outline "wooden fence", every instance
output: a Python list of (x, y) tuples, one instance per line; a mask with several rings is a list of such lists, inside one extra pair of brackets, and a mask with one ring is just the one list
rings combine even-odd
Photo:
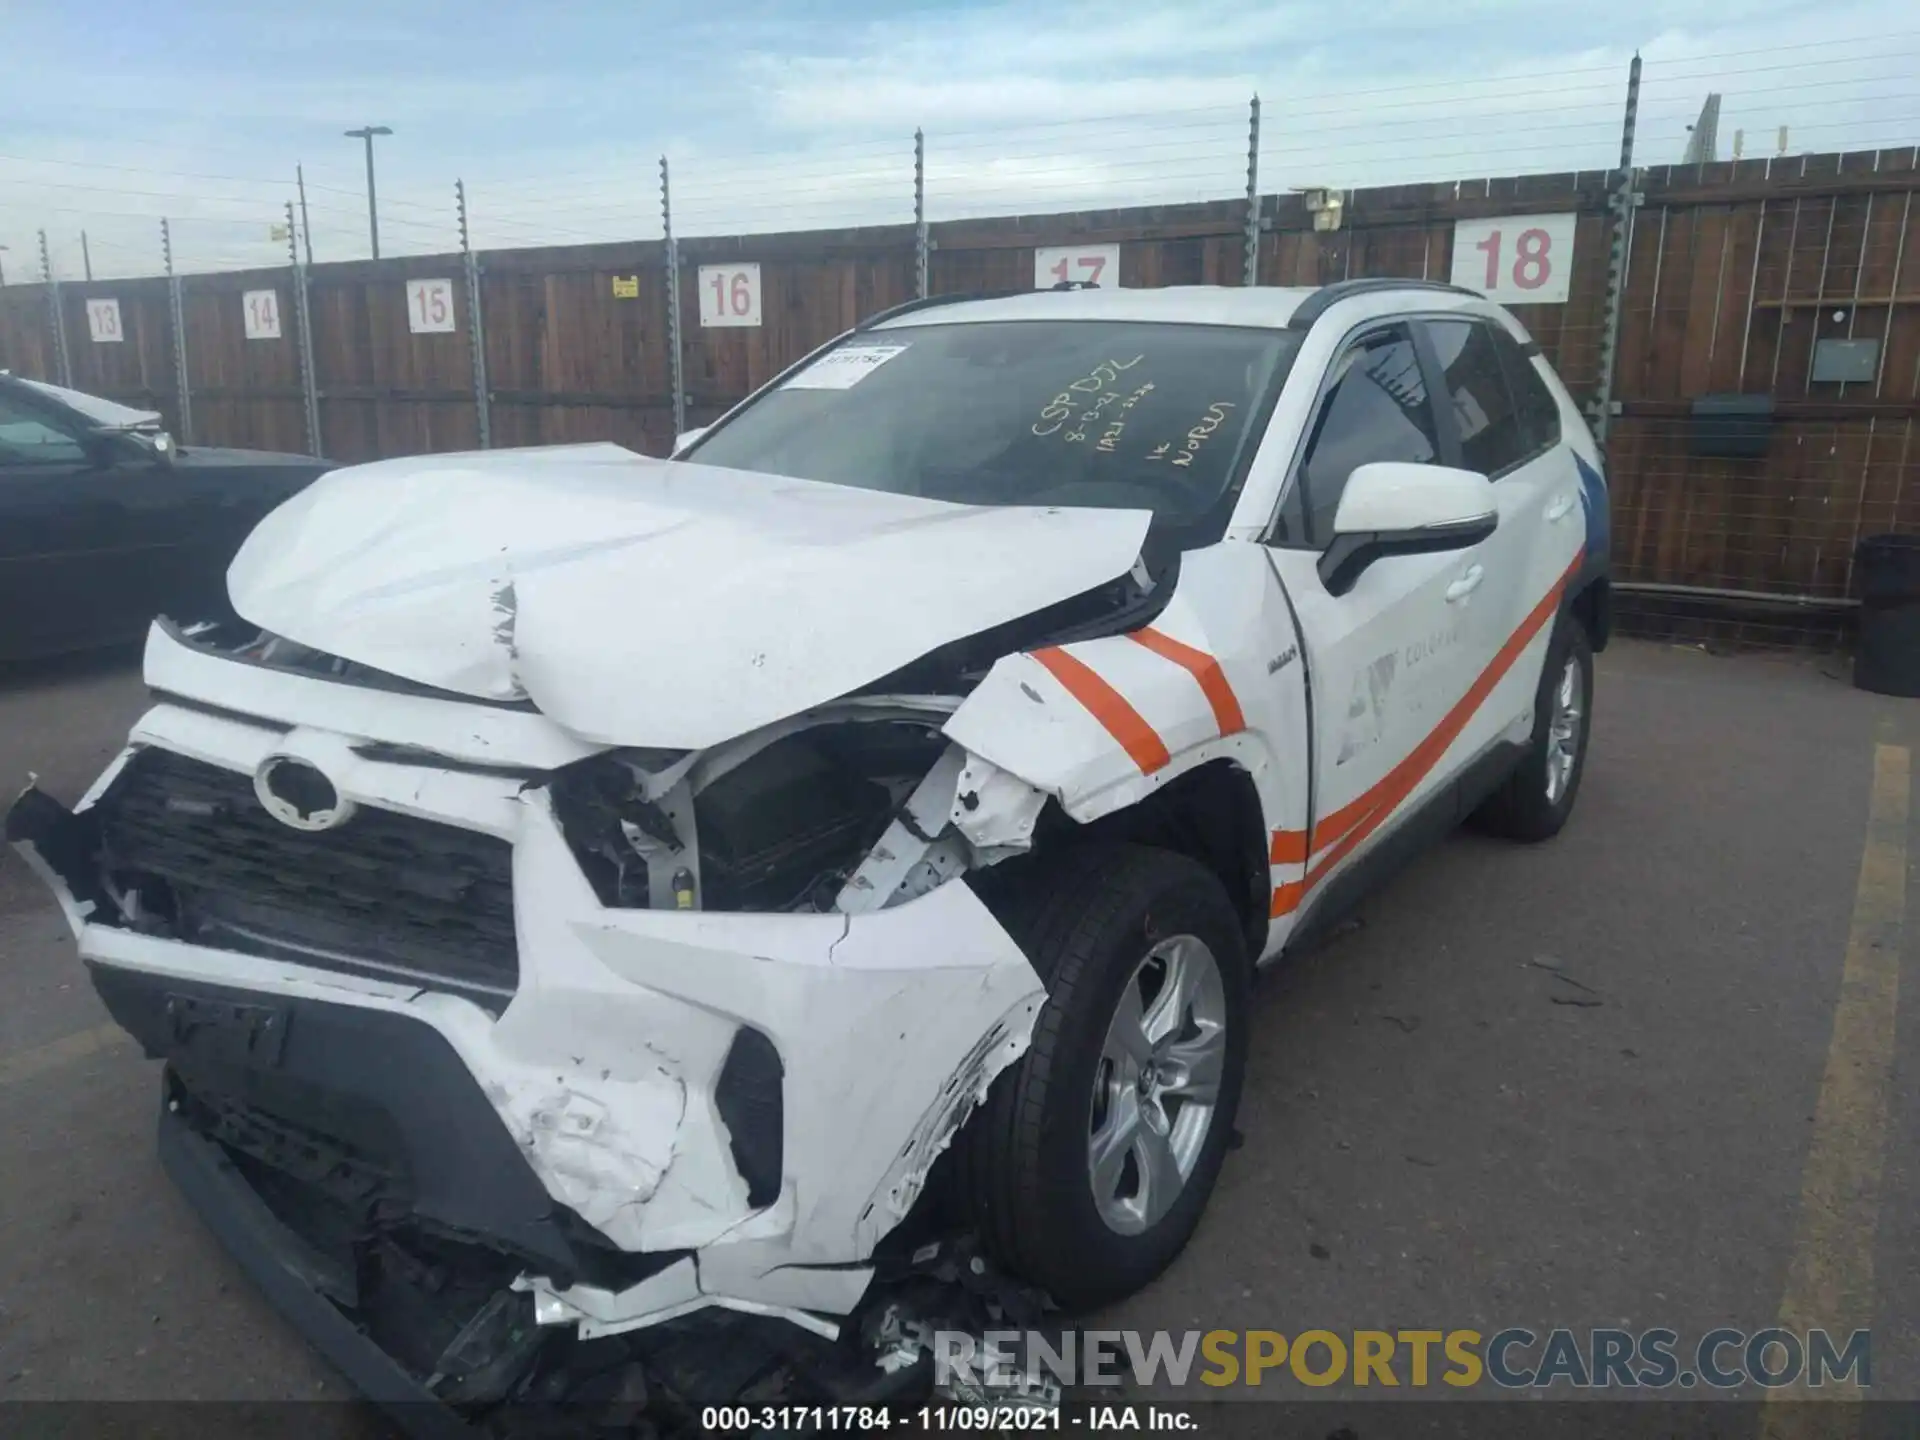
[[(1612, 397), (1616, 564), (1623, 580), (1829, 599), (1849, 594), (1853, 543), (1862, 534), (1920, 528), (1913, 434), (1920, 389), (1920, 236), (1915, 234), (1916, 151), (1908, 149), (1639, 170)], [(493, 445), (609, 440), (664, 454), (674, 430), (664, 247), (659, 242), (489, 252), (478, 260)], [(1360, 276), (1449, 277), (1457, 221), (1516, 214), (1574, 214), (1577, 235), (1567, 302), (1514, 307), (1583, 404), (1599, 399), (1614, 175), (1590, 171), (1349, 191), (1337, 230), (1318, 229), (1301, 195), (1262, 197), (1258, 283), (1301, 286)], [(313, 266), (308, 272), (321, 452), (343, 461), (476, 447), (480, 434), (461, 255)], [(916, 232), (902, 226), (681, 240), (678, 286), (688, 424), (702, 424), (816, 344), (915, 292)], [(1033, 286), (1035, 246), (1119, 243), (1122, 285), (1240, 284), (1246, 202), (942, 222), (930, 227), (932, 292), (1004, 292)], [(180, 283), (192, 441), (279, 449), (308, 446), (291, 269), (186, 276)], [(63, 283), (59, 291), (74, 387), (160, 410), (180, 429), (167, 279)], [(1771, 395), (1774, 415), (1763, 456), (1721, 459), (1693, 452), (1693, 406), (1703, 395)], [(0, 288), (0, 367), (53, 379), (58, 365), (45, 286)], [(759, 264), (762, 324), (752, 328), (701, 327), (697, 268), (748, 260)], [(456, 331), (415, 335), (408, 326), (407, 281), (451, 279)], [(1814, 379), (1817, 341), (1874, 341), (1868, 380)], [(246, 339), (240, 296), (273, 289), (283, 309), (282, 339)], [(90, 341), (87, 302), (118, 299), (124, 340)]]

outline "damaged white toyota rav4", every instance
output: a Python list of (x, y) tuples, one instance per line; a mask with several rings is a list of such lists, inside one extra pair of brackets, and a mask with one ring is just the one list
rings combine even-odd
[(30, 788), (6, 828), (56, 891), (110, 1013), (165, 1063), (161, 1145), (169, 1172), (284, 1312), (377, 1401), (440, 1400), (433, 1424), (518, 1401), (646, 1396), (665, 1417), (744, 1397), (883, 1398), (926, 1388), (931, 1328), (985, 1325), (1048, 1298), (1071, 1309), (1123, 1296), (1162, 1272), (1193, 1233), (1230, 1143), (1247, 1055), (1251, 972), (1302, 943), (1408, 851), (1469, 815), (1518, 840), (1554, 835), (1575, 803), (1587, 741), (1594, 651), (1608, 638), (1607, 495), (1599, 452), (1566, 392), (1515, 319), (1472, 293), (1414, 281), (1356, 281), (1319, 289), (1078, 290), (900, 306), (808, 357), (662, 462), (608, 445), (400, 459), (335, 471), (267, 517), (229, 570), (232, 623), (157, 621), (144, 660), (155, 704), (74, 809)]

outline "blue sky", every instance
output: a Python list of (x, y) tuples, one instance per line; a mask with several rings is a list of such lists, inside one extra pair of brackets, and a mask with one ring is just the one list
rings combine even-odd
[(1626, 60), (1639, 47), (1648, 59), (1642, 163), (1676, 160), (1704, 93), (1725, 91), (1721, 154), (1744, 126), (1749, 154), (1769, 153), (1784, 122), (1794, 151), (1920, 141), (1920, 101), (1907, 78), (1920, 69), (1920, 21), (1895, 0), (1843, 0), (1837, 4), (1624, 0), (1605, 5), (1539, 0), (1377, 0), (1369, 5), (1170, 3), (1048, 5), (849, 0), (806, 6), (720, 0), (696, 7), (593, 3), (509, 7), (490, 0), (346, 0), (323, 7), (122, 0), (0, 0), (0, 245), (10, 279), (37, 272), (37, 228), (48, 228), (62, 274), (79, 274), (79, 230), (88, 230), (97, 274), (153, 270), (159, 214), (172, 216), (184, 269), (275, 262), (283, 251), (267, 237), (299, 161), (306, 166), (317, 258), (365, 255), (364, 182), (358, 145), (339, 132), (366, 122), (394, 127), (379, 150), (384, 250), (403, 253), (452, 247), (451, 181), (465, 177), (483, 246), (657, 235), (657, 157), (672, 156), (680, 229), (692, 233), (910, 219), (912, 130), (925, 127), (933, 218), (1230, 195), (1244, 186), (1247, 97), (1263, 96), (1262, 190), (1600, 167), (1614, 158)]

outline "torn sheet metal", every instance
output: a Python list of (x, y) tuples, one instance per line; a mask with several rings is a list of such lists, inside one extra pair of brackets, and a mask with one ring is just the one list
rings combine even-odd
[(949, 745), (906, 801), (885, 832), (845, 882), (834, 904), (843, 913), (864, 913), (926, 892), (964, 868), (965, 854), (945, 832), (956, 801), (957, 784), (968, 759), (960, 747)]
[(867, 914), (739, 914), (599, 910), (544, 806), (530, 796), (530, 820), (516, 848), (516, 889), (556, 901), (522, 913), (523, 955), (538, 948), (543, 986), (579, 987), (578, 1009), (551, 1035), (525, 983), (500, 1028), (530, 1027), (524, 1043), (558, 1051), (571, 1044), (575, 1019), (620, 1034), (657, 1036), (694, 1095), (710, 1095), (726, 1043), (742, 1023), (770, 1036), (784, 1066), (785, 1194), (792, 1192), (793, 1223), (779, 1234), (730, 1233), (748, 1214), (731, 1197), (708, 1186), (674, 1189), (674, 1173), (725, 1155), (724, 1132), (690, 1107), (690, 1122), (655, 1140), (656, 1155), (672, 1157), (667, 1179), (654, 1199), (606, 1217), (609, 1235), (631, 1250), (713, 1246), (767, 1270), (860, 1261), (898, 1220), (900, 1198), (916, 1192), (931, 1161), (966, 1108), (954, 1097), (977, 1091), (1024, 1050), (1045, 989), (1018, 947), (965, 884), (944, 885), (912, 901)]
[[(873, 1248), (913, 1206), (932, 1164), (996, 1075), (1025, 1051), (1045, 990), (1024, 955), (965, 884), (950, 884), (873, 914), (762, 914), (610, 909), (599, 904), (555, 821), (545, 792), (510, 776), (429, 771), (360, 757), (344, 737), (303, 728), (283, 733), (166, 703), (141, 720), (136, 743), (214, 757), (240, 772), (277, 752), (313, 757), (346, 802), (425, 815), (511, 840), (520, 983), (498, 1016), (457, 995), (139, 933), (67, 904), (82, 956), (92, 961), (274, 997), (301, 997), (386, 1012), (432, 1028), (446, 1041), (547, 1193), (624, 1251), (696, 1251), (704, 1303), (843, 1314), (859, 1300)], [(743, 1025), (764, 1033), (780, 1056), (783, 1153), (779, 1194), (770, 1206), (750, 1203), (715, 1096), (722, 1066)], [(611, 1324), (642, 1318), (607, 1312)]]

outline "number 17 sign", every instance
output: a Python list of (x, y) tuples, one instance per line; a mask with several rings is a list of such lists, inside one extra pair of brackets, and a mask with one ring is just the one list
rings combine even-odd
[(1036, 289), (1051, 289), (1071, 282), (1111, 289), (1120, 285), (1120, 246), (1116, 244), (1093, 244), (1077, 246), (1037, 248), (1035, 252), (1034, 285)]
[(1577, 217), (1571, 213), (1493, 217), (1456, 222), (1452, 255), (1451, 282), (1506, 304), (1564, 303), (1569, 299)]

